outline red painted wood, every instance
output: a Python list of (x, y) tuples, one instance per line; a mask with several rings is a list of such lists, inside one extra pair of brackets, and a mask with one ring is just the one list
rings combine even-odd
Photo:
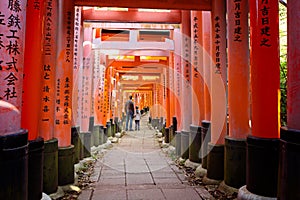
[[(245, 138), (251, 133), (249, 124), (250, 116), (250, 97), (249, 90), (250, 92), (249, 77), (250, 68), (249, 63), (249, 46), (248, 37), (249, 33), (248, 28), (248, 13), (249, 9), (247, 0), (242, 0), (238, 2), (229, 1), (227, 5), (228, 17), (228, 63), (228, 104), (229, 126), (229, 136), (235, 138)], [(240, 13), (237, 17), (236, 13)]]
[(42, 100), (41, 96), (42, 92), (42, 82), (43, 72), (42, 53), (43, 26), (44, 4), (45, 0), (28, 0), (27, 10), (26, 33), (26, 37), (24, 65), (23, 96), (22, 114), (22, 118), (21, 127), (29, 130), (28, 139), (30, 140), (34, 140), (38, 137), (39, 133), (39, 123)]
[(201, 126), (201, 123), (204, 118), (204, 81), (204, 76), (203, 65), (204, 67), (203, 58), (203, 40), (202, 11), (191, 11), (191, 30), (192, 28), (191, 35), (192, 42), (191, 51), (191, 56), (192, 72), (191, 76), (192, 84), (192, 108), (193, 106), (192, 113), (192, 124), (194, 125)]
[(95, 10), (92, 8), (83, 11), (82, 16), (83, 20), (95, 21), (110, 22), (122, 22), (129, 23), (127, 22), (138, 23), (162, 23), (177, 24), (181, 22), (181, 12), (176, 10), (175, 11), (167, 12), (153, 12), (131, 11), (103, 11)]
[(204, 95), (205, 117), (204, 115), (205, 120), (210, 121), (211, 119), (211, 98), (210, 94), (211, 86), (211, 59), (211, 13), (207, 11), (204, 11), (202, 16), (203, 24), (202, 22), (203, 28), (203, 50), (204, 74)]
[(226, 0), (213, 0), (212, 5), (212, 13), (211, 17), (212, 23), (212, 55), (211, 78), (211, 106), (212, 110), (211, 121), (211, 142), (214, 144), (224, 144), (225, 140), (224, 139), (227, 133), (227, 93), (226, 89), (227, 87), (227, 83), (226, 48)]
[(44, 25), (43, 39), (42, 66), (43, 81), (42, 84), (42, 94), (41, 117), (39, 118), (40, 122), (39, 130), (39, 134), (43, 137), (45, 141), (52, 139), (54, 136), (54, 123), (55, 107), (56, 73), (56, 52), (57, 44), (56, 42), (57, 36), (55, 27), (57, 23), (57, 0), (46, 0), (45, 6), (46, 11), (43, 17), (45, 22)]
[[(2, 34), (1, 38), (0, 47), (0, 93), (0, 135), (7, 135), (19, 131), (21, 127), (21, 114), (23, 82), (24, 51), (25, 45), (26, 16), (26, 1), (19, 1), (20, 11), (13, 6), (13, 4), (9, 4), (9, 1), (0, 1), (0, 7), (1, 18), (0, 33)], [(18, 16), (19, 23), (12, 26), (8, 23), (10, 16)], [(11, 51), (7, 51), (7, 47), (11, 44), (17, 44), (16, 51), (12, 51), (13, 49), (11, 47)], [(10, 38), (9, 37), (14, 35), (18, 37)], [(15, 65), (11, 65), (12, 62)]]
[(164, 9), (177, 9), (198, 10), (211, 10), (211, 0), (190, 0), (187, 4), (187, 0), (163, 0), (165, 1), (157, 0), (145, 0), (135, 1), (134, 3), (130, 0), (113, 0), (115, 1), (107, 0), (76, 0), (74, 1), (75, 5), (88, 6), (109, 7), (115, 7), (136, 8), (143, 8)]
[(279, 120), (279, 101), (280, 97), (279, 82), (280, 78), (279, 67), (279, 46), (278, 1), (250, 1), (250, 21), (251, 49), (250, 53), (251, 73), (251, 77), (252, 109), (252, 135), (257, 137), (268, 138), (279, 138), (279, 129), (280, 125)]
[(288, 93), (287, 100), (287, 126), (292, 129), (300, 130), (300, 86), (299, 88), (300, 80), (300, 39), (299, 41), (300, 35), (300, 1), (294, 0), (289, 0), (288, 3), (288, 80), (287, 84), (288, 90), (287, 95)]
[(71, 145), (71, 141), (72, 113), (72, 100), (73, 78), (73, 49), (74, 45), (73, 41), (74, 29), (74, 6), (72, 1), (67, 1), (59, 0), (59, 8), (60, 12), (58, 14), (58, 24), (57, 28), (58, 32), (57, 47), (57, 57), (56, 80), (56, 102), (55, 125), (55, 131), (54, 135), (58, 140), (58, 147), (67, 147)]

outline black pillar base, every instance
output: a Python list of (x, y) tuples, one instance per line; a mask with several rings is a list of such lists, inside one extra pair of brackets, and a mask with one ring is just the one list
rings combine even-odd
[(161, 118), (157, 120), (160, 121), (158, 123), (159, 125), (158, 130), (161, 131), (164, 125), (164, 118), (163, 117), (159, 117)]
[(90, 116), (89, 119), (89, 127), (88, 132), (92, 133), (91, 134), (91, 146), (94, 146), (94, 136), (93, 138), (94, 132), (94, 116)]
[(119, 123), (119, 118), (117, 117), (114, 118), (115, 129), (115, 133), (116, 133), (120, 132)]
[(107, 131), (108, 133), (107, 128), (108, 127), (105, 127), (103, 128), (104, 136), (103, 142), (106, 143), (107, 141), (108, 135)]
[(276, 197), (277, 193), (278, 172), (279, 152), (279, 139), (260, 138), (252, 136), (247, 136), (247, 146), (246, 177), (247, 189), (252, 193), (263, 196), (270, 197)]
[(174, 134), (177, 130), (177, 119), (174, 115), (174, 117), (172, 117), (172, 125), (174, 130)]
[(79, 160), (83, 160), (84, 158), (84, 134), (81, 132), (77, 133), (79, 134)]
[(300, 199), (300, 130), (295, 130), (291, 129), (285, 128), (281, 128), (280, 152), (279, 172), (279, 176), (278, 198), (281, 199)]
[(79, 137), (80, 127), (78, 126), (74, 127), (72, 127), (71, 130), (71, 144), (74, 145), (74, 163), (79, 163), (80, 157), (80, 141)]
[(218, 180), (223, 180), (224, 178), (224, 145), (220, 145), (216, 144), (208, 143), (208, 152), (209, 152), (207, 160), (207, 176), (209, 179)]
[(169, 133), (170, 139), (169, 143), (173, 146), (174, 146), (175, 136), (173, 125), (172, 124), (169, 128)]
[(202, 159), (201, 159), (202, 157), (200, 151), (201, 146), (202, 144), (201, 135), (201, 131), (202, 131), (200, 126), (190, 125), (189, 143), (189, 159), (191, 162), (200, 163), (201, 163)]
[(33, 200), (39, 200), (42, 198), (43, 184), (43, 171), (44, 151), (44, 139), (39, 137), (35, 140), (33, 140), (29, 141), (28, 152), (28, 199)]
[(27, 200), (28, 194), (28, 135), (28, 131), (22, 129), (10, 135), (0, 136), (0, 196), (4, 199), (21, 199)]
[(73, 163), (74, 157), (74, 147), (75, 146), (71, 145), (67, 147), (59, 147), (58, 150), (58, 185), (61, 186), (74, 183), (74, 161)]
[(94, 124), (94, 116), (90, 116), (89, 121), (89, 132), (93, 133), (91, 132), (93, 132)]
[(51, 194), (56, 192), (58, 187), (58, 140), (55, 138), (52, 139), (47, 141), (45, 141), (44, 148), (44, 157), (43, 176), (43, 191), (47, 194)]
[(165, 128), (164, 131), (164, 137), (165, 143), (169, 143), (170, 141), (170, 129), (169, 128)]
[(225, 139), (225, 153), (224, 174), (224, 180), (225, 184), (231, 187), (238, 188), (239, 188), (246, 184), (246, 140), (244, 139), (238, 139), (227, 137)]
[(107, 130), (106, 134), (107, 132), (107, 137), (111, 137), (112, 135), (112, 126), (111, 122), (107, 122), (106, 125), (106, 132)]
[(176, 131), (175, 137), (176, 139), (176, 146), (175, 144), (176, 155), (177, 157), (181, 156), (181, 132), (180, 131)]
[(184, 159), (188, 159), (189, 157), (189, 132), (187, 131), (181, 131), (181, 157)]
[(104, 127), (101, 125), (100, 124), (99, 131), (99, 144), (101, 145), (105, 143), (104, 134)]
[(176, 138), (177, 124), (177, 119), (174, 115), (172, 118), (172, 124), (173, 132), (172, 130), (173, 137), (172, 138), (174, 139), (172, 139), (171, 143), (175, 148), (176, 144)]
[(91, 155), (91, 132), (81, 132), (80, 135), (81, 140), (82, 144), (82, 148), (83, 158), (90, 157)]
[(93, 138), (93, 145), (97, 147), (98, 145), (99, 147), (100, 141), (100, 125), (95, 125), (93, 129), (93, 136), (92, 134)]
[(208, 148), (208, 144), (211, 140), (210, 127), (210, 122), (205, 120), (203, 120), (202, 123), (201, 139), (202, 143), (201, 151), (202, 161), (202, 168), (207, 169), (207, 157), (208, 153), (207, 148)]

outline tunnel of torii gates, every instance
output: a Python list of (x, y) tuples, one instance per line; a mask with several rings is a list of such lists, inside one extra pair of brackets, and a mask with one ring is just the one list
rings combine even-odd
[[(287, 1), (288, 30), (287, 127), (280, 127), (279, 111), (280, 90), (278, 0), (206, 0), (176, 1), (142, 0), (133, 2), (128, 0), (101, 1), (93, 0), (1, 0), (0, 5), (0, 149), (0, 199), (40, 199), (43, 191), (48, 194), (55, 193), (59, 186), (74, 183), (74, 163), (90, 155), (91, 146), (103, 144), (107, 138), (122, 130), (124, 115), (124, 103), (131, 94), (136, 105), (145, 112), (150, 112), (152, 126), (164, 131), (165, 142), (175, 145), (177, 156), (200, 164), (209, 180), (224, 181), (225, 185), (238, 189), (238, 199), (251, 199), (263, 197), (286, 199), (300, 199), (300, 47), (300, 0)], [(118, 7), (123, 9), (99, 9), (99, 7)], [(148, 9), (170, 9), (158, 12)]]

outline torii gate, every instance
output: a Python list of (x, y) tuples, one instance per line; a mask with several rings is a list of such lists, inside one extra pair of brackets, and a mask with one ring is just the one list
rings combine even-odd
[[(1, 85), (0, 96), (1, 100), (0, 117), (1, 178), (0, 185), (0, 195), (13, 199), (17, 198), (28, 199), (38, 198), (41, 194), (42, 166), (42, 157), (40, 153), (44, 147), (44, 140), (47, 149), (54, 144), (54, 151), (59, 152), (58, 159), (59, 175), (54, 172), (51, 189), (56, 188), (58, 184), (66, 184), (73, 181), (73, 146), (71, 142), (71, 119), (72, 99), (68, 92), (72, 88), (73, 58), (73, 32), (74, 6), (113, 6), (133, 8), (153, 8), (186, 10), (180, 12), (182, 33), (188, 36), (181, 41), (181, 72), (184, 76), (180, 86), (185, 97), (181, 102), (186, 106), (182, 114), (183, 122), (182, 129), (178, 132), (181, 137), (181, 153), (185, 158), (194, 159), (194, 155), (187, 150), (191, 140), (190, 125), (195, 122), (196, 131), (203, 126), (198, 121), (211, 122), (211, 141), (208, 145), (207, 178), (223, 180), (230, 186), (238, 187), (247, 184), (239, 189), (239, 198), (244, 199), (247, 193), (259, 196), (290, 198), (300, 198), (299, 183), (299, 124), (300, 92), (297, 86), (298, 81), (300, 53), (298, 49), (299, 37), (299, 20), (300, 2), (296, 0), (288, 0), (288, 32), (289, 36), (288, 65), (288, 127), (283, 129), (280, 136), (279, 109), (279, 93), (278, 8), (278, 1), (269, 1), (261, 0), (249, 1), (250, 17), (250, 44), (251, 86), (249, 86), (248, 42), (247, 5), (246, 0), (230, 1), (219, 0), (184, 1), (151, 1), (151, 5), (145, 0), (133, 3), (129, 1), (97, 1), (29, 0), (26, 8), (26, 1), (1, 1), (0, 6), (0, 52)], [(56, 116), (51, 119), (55, 126), (50, 125), (55, 131), (40, 130), (39, 125), (41, 119), (39, 113), (47, 110), (48, 104), (43, 104), (43, 111), (41, 97), (48, 88), (43, 88), (41, 78), (48, 79), (54, 64), (56, 72), (56, 83), (52, 89), (56, 91), (55, 102)], [(186, 98), (194, 84), (202, 84), (195, 79), (198, 72), (203, 72), (203, 97), (207, 96), (207, 90), (212, 98), (204, 100), (204, 114), (199, 111), (203, 119), (193, 121), (192, 101)], [(47, 59), (43, 57), (49, 49), (45, 48), (43, 52), (39, 51), (44, 43), (56, 49), (51, 53), (57, 52), (56, 63), (44, 63)], [(57, 18), (53, 15), (46, 23), (46, 31), (42, 30), (42, 17), (49, 18), (49, 2), (52, 8), (61, 8)], [(203, 61), (195, 62), (200, 58), (190, 57), (197, 49), (197, 45), (203, 45), (205, 50)], [(193, 13), (194, 19), (187, 10), (200, 10), (211, 11), (211, 17), (207, 18), (209, 12)], [(228, 78), (228, 95), (229, 130), (227, 134), (227, 76)], [(201, 23), (203, 36), (195, 42), (198, 28)], [(203, 38), (206, 31), (211, 31), (210, 44)], [(52, 29), (47, 23), (59, 31), (56, 40), (51, 33)], [(250, 114), (249, 102), (252, 106), (251, 131), (249, 125)], [(35, 192), (29, 194), (27, 186), (32, 187)], [(12, 157), (18, 151), (22, 159)], [(15, 188), (14, 194), (7, 193), (10, 188)], [(225, 18), (226, 10), (229, 19), (226, 26)], [(39, 166), (40, 171), (34, 173), (34, 167)], [(228, 77), (226, 71), (227, 67), (226, 60), (228, 56)], [(44, 96), (44, 103), (47, 103), (48, 96)], [(29, 140), (29, 156), (26, 154)], [(194, 36), (190, 43), (192, 28)], [(210, 19), (211, 30), (207, 30)], [(281, 186), (277, 192), (277, 182)], [(251, 90), (251, 102), (248, 94)], [(238, 181), (236, 177), (245, 178)], [(226, 28), (229, 32), (226, 39)], [(12, 24), (11, 17), (16, 20)], [(237, 157), (242, 159), (233, 160)], [(226, 56), (226, 46), (228, 51)]]

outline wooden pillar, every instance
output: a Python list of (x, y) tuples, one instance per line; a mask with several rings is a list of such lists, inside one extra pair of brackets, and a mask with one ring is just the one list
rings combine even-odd
[[(177, 129), (177, 120), (175, 114), (175, 98), (174, 79), (174, 65), (175, 61), (174, 56), (174, 52), (170, 52), (169, 57), (169, 66), (168, 64), (169, 72), (169, 88), (170, 94), (169, 92), (170, 98), (170, 131), (169, 129), (170, 137), (170, 141), (173, 146), (175, 146), (175, 132)], [(171, 38), (175, 37), (174, 36), (174, 31), (171, 31)]]
[(168, 127), (169, 128), (171, 123), (170, 110), (170, 90), (169, 86), (170, 82), (169, 75), (170, 71), (168, 67), (166, 67), (164, 68), (163, 79), (164, 79), (163, 83), (164, 93), (163, 97), (165, 106), (164, 105), (166, 117), (166, 127)]
[(287, 80), (287, 127), (283, 127), (281, 130), (280, 153), (279, 177), (278, 198), (283, 199), (300, 199), (300, 181), (299, 183), (300, 177), (299, 171), (300, 165), (300, 127), (299, 123), (300, 117), (300, 91), (298, 86), (300, 79), (300, 52), (299, 48), (300, 42), (299, 38), (300, 36), (299, 22), (300, 6), (300, 1), (289, 0), (287, 9), (288, 11), (288, 57)]
[(175, 52), (174, 57), (174, 80), (175, 100), (175, 115), (177, 119), (177, 130), (180, 131), (182, 130), (182, 119), (181, 115), (182, 101), (182, 78), (181, 59), (181, 37), (180, 30), (175, 28), (174, 33)]
[(95, 125), (99, 125), (101, 124), (100, 122), (101, 116), (100, 118), (101, 98), (101, 77), (101, 57), (100, 52), (99, 50), (95, 50), (94, 55), (94, 75), (93, 79), (94, 83), (94, 102), (94, 115), (95, 119), (94, 123)]
[(175, 115), (175, 98), (174, 81), (174, 52), (171, 52), (169, 58), (169, 82), (170, 98), (170, 113), (171, 121), (172, 119)]
[[(43, 60), (42, 69), (43, 72), (42, 77), (43, 79), (41, 91), (42, 91), (42, 101), (40, 122), (39, 130), (40, 136), (44, 138), (45, 142), (44, 148), (43, 169), (43, 189), (42, 191), (48, 194), (53, 193), (57, 191), (58, 183), (58, 140), (54, 137), (55, 129), (54, 125), (55, 121), (55, 104), (56, 98), (55, 94), (56, 88), (56, 74), (57, 42), (57, 28), (58, 18), (57, 14), (58, 6), (58, 0), (45, 0), (45, 12), (43, 20), (44, 21), (43, 28), (43, 41), (42, 62)], [(36, 173), (35, 169), (32, 173)]]
[(84, 28), (83, 53), (83, 60), (82, 71), (83, 75), (82, 80), (82, 100), (81, 131), (84, 132), (88, 132), (89, 130), (89, 118), (91, 114), (91, 100), (92, 72), (92, 67), (91, 63), (92, 57), (92, 27), (89, 26), (84, 24)]
[[(0, 196), (7, 199), (27, 199), (28, 197), (28, 144), (28, 131), (21, 128), (21, 118), (22, 96), (23, 84), (24, 62), (25, 37), (26, 23), (26, 5), (27, 1), (23, 1), (17, 2), (13, 1), (1, 1), (0, 4), (0, 83), (0, 138), (1, 145), (0, 150), (0, 188)], [(17, 23), (11, 23), (10, 24), (12, 18), (12, 22), (19, 22)], [(13, 193), (11, 191), (13, 187)]]
[(170, 81), (170, 76), (169, 78), (170, 71), (169, 67), (164, 67), (163, 70), (163, 90), (164, 88), (163, 97), (164, 101), (165, 117), (165, 143), (169, 143), (170, 141), (170, 128), (171, 124), (170, 107), (170, 87), (169, 89)]
[(182, 82), (183, 106), (183, 110), (186, 112), (182, 113), (183, 115), (183, 130), (188, 132), (189, 131), (189, 127), (192, 121), (191, 122), (192, 117), (191, 116), (192, 110), (190, 104), (191, 106), (191, 62), (190, 64), (191, 58), (191, 20), (190, 11), (182, 11), (182, 22), (181, 26), (182, 36), (182, 50), (181, 54), (182, 58), (182, 72), (184, 79), (183, 77)]
[(300, 74), (299, 67), (300, 67), (299, 62), (300, 58), (299, 57), (300, 51), (296, 44), (299, 44), (299, 38), (300, 32), (298, 26), (300, 22), (298, 21), (299, 17), (300, 7), (300, 3), (294, 0), (288, 1), (288, 72), (287, 83), (288, 87), (287, 108), (287, 120), (288, 128), (293, 129), (300, 130), (300, 124), (298, 120), (300, 119), (300, 91), (297, 85), (299, 82), (299, 72)]
[(112, 94), (113, 86), (112, 82), (113, 78), (113, 68), (114, 67), (110, 66), (106, 68), (106, 72), (107, 86), (107, 111), (106, 109), (107, 115), (107, 122), (110, 121), (110, 120), (112, 116), (112, 108), (111, 110), (112, 102)]
[(163, 73), (163, 78), (160, 83), (157, 83), (157, 106), (156, 104), (157, 110), (157, 125), (159, 130), (162, 130), (162, 128), (164, 120), (167, 122), (168, 113), (169, 109), (169, 99), (166, 98), (168, 90), (167, 89), (166, 84), (167, 79), (166, 78), (166, 69)]
[(212, 0), (212, 13), (211, 18), (212, 22), (212, 61), (213, 65), (211, 67), (211, 104), (212, 108), (211, 123), (211, 141), (208, 145), (208, 149), (207, 176), (209, 178), (217, 180), (223, 180), (224, 176), (224, 148), (225, 138), (227, 131), (226, 129), (227, 125), (227, 98), (226, 94), (227, 82), (227, 75), (226, 52), (226, 0)]
[(229, 126), (229, 137), (226, 137), (225, 142), (225, 163), (224, 180), (226, 184), (232, 187), (239, 188), (246, 184), (246, 137), (251, 134), (249, 125), (250, 115), (250, 97), (249, 93), (250, 89), (249, 80), (249, 47), (248, 15), (249, 11), (248, 6), (248, 0), (242, 0), (238, 2), (227, 1), (228, 22), (228, 69), (228, 104)]
[(204, 107), (205, 105), (204, 114), (204, 119), (208, 121), (211, 121), (211, 78), (212, 53), (212, 46), (211, 42), (212, 38), (212, 30), (211, 25), (212, 27), (211, 16), (211, 12), (205, 11), (203, 11), (202, 18), (203, 24), (202, 22), (203, 30), (203, 50), (204, 74)]
[(42, 78), (43, 78), (41, 91), (42, 101), (41, 109), (40, 126), (39, 132), (46, 142), (54, 137), (54, 126), (55, 104), (55, 95), (56, 67), (56, 51), (57, 45), (56, 41), (57, 37), (55, 25), (57, 24), (57, 13), (53, 11), (57, 9), (57, 1), (48, 2), (46, 1), (44, 20), (45, 20), (44, 27), (43, 39), (42, 70)]
[[(90, 118), (90, 121), (89, 128), (91, 132), (91, 145), (94, 146), (98, 146), (100, 143), (100, 126), (98, 117), (99, 115), (98, 113), (100, 109), (100, 94), (99, 90), (100, 72), (100, 51), (98, 50), (93, 50), (93, 67), (92, 72), (93, 70), (92, 82), (92, 86), (91, 99), (92, 103), (91, 106), (92, 114)], [(97, 29), (94, 29), (96, 35), (97, 31)]]
[(107, 110), (108, 104), (108, 81), (105, 75), (107, 73), (104, 73), (104, 91), (103, 95), (104, 93), (103, 99), (104, 103), (103, 101), (103, 117), (102, 122), (105, 127), (106, 127), (106, 123), (108, 118), (107, 116), (108, 116)]
[(192, 74), (191, 78), (193, 91), (192, 106), (193, 107), (192, 114), (192, 124), (196, 126), (201, 126), (201, 123), (204, 118), (204, 80), (203, 73), (204, 75), (203, 68), (203, 52), (202, 54), (203, 48), (203, 35), (202, 16), (202, 12), (198, 11), (192, 11), (191, 14), (191, 30), (192, 28), (191, 35), (192, 40), (191, 53)]
[[(26, 19), (26, 3), (22, 2), (20, 3), (19, 8), (14, 8), (14, 5), (9, 3), (8, 1), (1, 1), (1, 17), (0, 30), (1, 34), (0, 51), (0, 82), (1, 86), (0, 91), (0, 99), (1, 103), (0, 112), (0, 135), (2, 136), (11, 134), (20, 130), (21, 126), (21, 109), (22, 101), (23, 79), (23, 74), (25, 41)], [(20, 20), (18, 24), (9, 24), (8, 21), (9, 17), (14, 15), (18, 15), (18, 20)], [(17, 45), (14, 50), (13, 45)], [(9, 50), (6, 48), (9, 47)]]
[(59, 142), (59, 147), (66, 147), (70, 146), (71, 142), (70, 134), (72, 122), (71, 124), (72, 114), (72, 91), (73, 69), (73, 36), (74, 32), (73, 21), (74, 14), (73, 7), (72, 3), (68, 4), (59, 0), (59, 8), (61, 9), (58, 15), (58, 21), (57, 56), (56, 83), (56, 106), (55, 129), (55, 135)]
[(208, 155), (207, 146), (208, 144), (211, 140), (211, 131), (210, 127), (211, 119), (211, 78), (212, 54), (211, 50), (212, 50), (211, 44), (212, 36), (211, 31), (212, 33), (211, 22), (211, 12), (207, 11), (202, 11), (202, 28), (203, 32), (202, 36), (203, 38), (203, 59), (204, 93), (204, 119), (201, 124), (202, 128), (202, 133), (201, 137), (202, 143), (201, 151), (202, 161), (202, 168), (207, 169), (207, 153)]
[(58, 185), (64, 185), (69, 184), (74, 182), (74, 147), (71, 143), (72, 111), (72, 102), (73, 80), (73, 70), (74, 26), (74, 6), (73, 2), (58, 0), (58, 22), (57, 29), (58, 33), (57, 38), (57, 58), (56, 81), (56, 103), (55, 126), (55, 136), (58, 140)]
[(100, 108), (99, 108), (97, 120), (96, 120), (99, 125), (105, 126), (104, 119), (104, 96), (105, 78), (105, 61), (105, 57), (102, 53), (100, 56), (100, 65), (99, 84), (98, 88), (99, 94), (99, 100), (100, 100), (99, 104)]
[(247, 153), (246, 182), (247, 186), (240, 189), (240, 193), (245, 189), (256, 195), (271, 197), (276, 197), (277, 193), (277, 185), (279, 153), (279, 112), (279, 104), (280, 94), (279, 83), (280, 79), (279, 66), (279, 30), (278, 1), (257, 1), (249, 1), (250, 15), (250, 38), (251, 46), (250, 51), (251, 77), (252, 123), (252, 135), (247, 137)]
[(82, 73), (83, 49), (81, 44), (83, 43), (83, 25), (81, 20), (81, 16), (82, 8), (77, 6), (76, 5), (75, 9), (74, 40), (74, 46), (73, 67), (73, 111), (73, 115), (72, 126), (75, 127), (79, 128), (80, 126), (81, 116), (82, 94)]
[(185, 112), (182, 112), (183, 121), (181, 135), (181, 155), (183, 159), (187, 159), (189, 155), (189, 137), (190, 125), (192, 122), (192, 107), (190, 106), (192, 102), (191, 99), (191, 62), (190, 64), (191, 58), (191, 20), (190, 11), (182, 11), (182, 21), (181, 25), (182, 39), (182, 52), (181, 54), (182, 58), (181, 62), (182, 66), (182, 72), (183, 76), (182, 83), (182, 109)]
[[(42, 88), (44, 77), (44, 70), (48, 68), (43, 65), (43, 18), (45, 11), (45, 0), (38, 0), (36, 1), (30, 0), (27, 2), (26, 25), (26, 36), (24, 64), (22, 111), (22, 128), (28, 129), (28, 138), (29, 142), (28, 153), (28, 191), (28, 199), (37, 199), (42, 197), (43, 167), (43, 157), (42, 155), (44, 147), (44, 142), (43, 135), (40, 135), (39, 124), (40, 126), (41, 111), (42, 101), (45, 100), (41, 98), (42, 94)], [(10, 41), (11, 49), (16, 45)]]
[(74, 9), (75, 10), (74, 21), (74, 48), (73, 53), (74, 51), (73, 58), (73, 79), (72, 102), (72, 121), (71, 138), (71, 142), (74, 146), (74, 163), (78, 163), (81, 158), (82, 160), (82, 152), (81, 154), (82, 145), (81, 141), (79, 137), (80, 132), (81, 114), (82, 114), (81, 110), (82, 100), (82, 71), (83, 53), (83, 49), (81, 44), (83, 43), (83, 23), (81, 19), (82, 7), (76, 5)]
[(190, 125), (189, 146), (189, 160), (193, 162), (200, 163), (201, 161), (201, 157), (200, 150), (202, 142), (201, 137), (201, 124), (204, 119), (204, 97), (203, 64), (203, 55), (202, 51), (203, 51), (202, 19), (202, 12), (198, 11), (191, 11), (191, 39), (192, 37), (191, 44), (191, 55), (192, 73), (191, 77), (192, 87), (192, 119), (192, 124)]
[[(31, 19), (26, 21), (26, 36), (25, 55), (24, 70), (23, 91), (22, 114), (22, 127), (29, 130), (28, 140), (36, 140), (39, 135), (39, 120), (41, 112), (40, 113), (42, 103), (41, 99), (42, 93), (42, 79), (44, 71), (43, 66), (41, 50), (43, 45), (42, 40), (43, 42), (43, 25), (44, 5), (44, 1), (39, 0), (35, 2), (32, 0), (28, 1), (27, 10), (27, 18)], [(15, 35), (15, 31), (11, 32)]]

